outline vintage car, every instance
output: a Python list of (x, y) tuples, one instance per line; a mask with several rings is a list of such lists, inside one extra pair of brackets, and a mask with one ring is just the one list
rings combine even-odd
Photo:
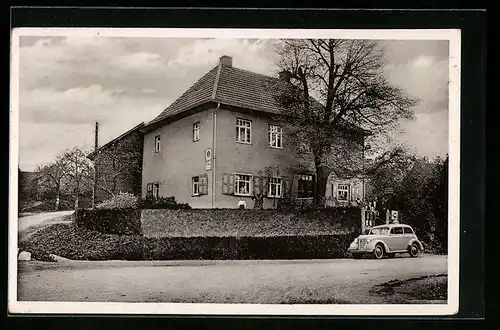
[(396, 253), (408, 253), (412, 257), (418, 257), (419, 253), (425, 249), (415, 234), (413, 230), (409, 225), (401, 224), (387, 224), (373, 227), (366, 233), (357, 237), (349, 246), (348, 251), (352, 256), (353, 258), (358, 259), (366, 255), (370, 255), (377, 259), (382, 259), (385, 255), (389, 257), (394, 257)]

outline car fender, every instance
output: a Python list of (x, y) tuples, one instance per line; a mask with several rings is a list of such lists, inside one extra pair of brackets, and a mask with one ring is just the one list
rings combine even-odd
[(390, 249), (386, 243), (383, 240), (377, 239), (374, 240), (373, 240), (368, 244), (370, 244), (370, 248), (372, 248), (374, 249), (376, 245), (380, 243), (384, 246), (384, 250), (389, 253)]
[(423, 245), (418, 239), (414, 238), (412, 239), (411, 239), (408, 245), (408, 248), (410, 248), (412, 244), (416, 242), (419, 246), (420, 250), (422, 251), (424, 250), (424, 246)]

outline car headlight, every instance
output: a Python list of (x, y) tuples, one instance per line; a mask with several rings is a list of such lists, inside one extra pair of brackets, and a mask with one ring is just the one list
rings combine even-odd
[(369, 243), (371, 242), (371, 239), (367, 239), (366, 242)]

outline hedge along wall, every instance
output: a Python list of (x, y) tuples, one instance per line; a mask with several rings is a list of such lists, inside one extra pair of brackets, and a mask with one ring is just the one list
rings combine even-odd
[(349, 234), (293, 236), (241, 237), (178, 237), (144, 238), (143, 258), (149, 260), (172, 260), (181, 259), (185, 260), (202, 259), (214, 260), (251, 259), (319, 259), (342, 258), (347, 257), (347, 249), (350, 243), (359, 233), (355, 232)]
[(76, 226), (87, 230), (98, 231), (102, 233), (122, 235), (142, 235), (141, 222), (141, 210), (135, 209), (107, 210), (94, 210), (80, 209), (75, 212), (75, 220)]
[(315, 211), (289, 212), (270, 209), (259, 210), (249, 209), (242, 210), (236, 209), (202, 209), (182, 210), (152, 209), (142, 210), (141, 221), (143, 234), (147, 237), (243, 237), (290, 236), (346, 234), (354, 232), (359, 233), (361, 229), (361, 209), (353, 208), (334, 208)]

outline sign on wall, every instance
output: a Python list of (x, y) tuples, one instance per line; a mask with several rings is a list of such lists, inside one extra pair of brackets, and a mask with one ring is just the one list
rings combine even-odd
[(205, 155), (206, 171), (208, 171), (212, 170), (212, 150), (213, 149), (209, 148), (205, 150)]

